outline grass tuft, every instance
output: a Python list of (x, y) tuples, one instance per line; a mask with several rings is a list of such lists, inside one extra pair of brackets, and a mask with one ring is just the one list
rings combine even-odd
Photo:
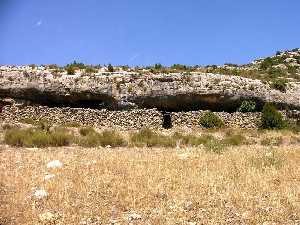
[(83, 127), (79, 129), (79, 131), (80, 135), (85, 136), (92, 134), (96, 132), (94, 129), (95, 128), (89, 127)]
[(118, 133), (116, 131), (106, 130), (101, 133), (96, 132), (96, 131), (91, 128), (88, 128), (84, 129), (80, 129), (80, 134), (83, 135), (76, 140), (76, 141), (79, 146), (86, 147), (96, 147), (100, 146), (104, 147), (109, 146), (114, 147), (118, 147), (127, 146), (127, 143), (125, 139)]
[(239, 134), (231, 134), (233, 135), (229, 135), (222, 140), (225, 145), (230, 146), (238, 146), (244, 144), (245, 144), (246, 139), (243, 135)]
[(269, 137), (265, 138), (261, 140), (261, 144), (265, 146), (280, 146), (282, 144), (283, 140), (283, 138), (281, 137)]
[(169, 136), (161, 135), (163, 134), (158, 134), (149, 129), (142, 129), (136, 133), (132, 134), (130, 138), (132, 145), (139, 147), (145, 146), (148, 147), (175, 147), (176, 145), (176, 140), (173, 138)]
[(259, 156), (250, 158), (250, 162), (253, 167), (264, 170), (269, 167), (273, 167), (277, 169), (278, 169), (282, 168), (284, 160), (284, 157), (276, 151), (272, 150), (271, 152), (268, 152)]
[(115, 131), (107, 130), (106, 130), (102, 132), (99, 137), (100, 139), (100, 145), (104, 147), (106, 146), (117, 147), (126, 146), (127, 144), (127, 143), (123, 137)]

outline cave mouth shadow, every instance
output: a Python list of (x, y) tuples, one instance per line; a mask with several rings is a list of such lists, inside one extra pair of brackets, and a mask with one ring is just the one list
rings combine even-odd
[(172, 116), (171, 112), (165, 111), (160, 112), (162, 113), (162, 127), (165, 129), (171, 129), (172, 127)]
[(142, 108), (156, 108), (162, 112), (184, 112), (204, 110), (208, 110), (216, 112), (226, 112), (230, 113), (237, 112), (243, 101), (254, 101), (256, 105), (255, 112), (260, 112), (264, 106), (265, 102), (260, 99), (251, 97), (241, 97), (212, 94), (208, 95), (182, 94), (183, 95), (169, 96), (143, 97), (135, 100), (135, 104)]

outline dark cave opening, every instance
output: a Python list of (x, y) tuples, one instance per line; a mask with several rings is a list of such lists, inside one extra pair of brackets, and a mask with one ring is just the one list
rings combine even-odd
[[(243, 101), (248, 100), (254, 101), (256, 105), (255, 111), (257, 112), (261, 111), (265, 103), (262, 99), (249, 96), (223, 95), (217, 94), (183, 94), (164, 96), (135, 96), (130, 99), (127, 99), (123, 101), (116, 99), (107, 94), (100, 94), (96, 95), (93, 93), (71, 93), (68, 95), (57, 95), (54, 93), (49, 92), (46, 94), (38, 91), (28, 90), (31, 93), (19, 93), (17, 99), (24, 103), (23, 105), (42, 105), (50, 107), (61, 107), (80, 108), (101, 109), (116, 110), (118, 111), (136, 109), (138, 108), (143, 109), (151, 109), (155, 108), (162, 112), (183, 112), (203, 110), (208, 110), (218, 112), (227, 112), (232, 113), (238, 111)], [(275, 103), (275, 105), (279, 110), (294, 109), (298, 109), (285, 103)], [(3, 97), (8, 97), (10, 95), (0, 94)]]
[(161, 111), (175, 112), (179, 112), (181, 111), (185, 112), (189, 111), (208, 110), (219, 112), (223, 112), (221, 111), (232, 113), (238, 111), (239, 108), (244, 100), (250, 100), (255, 102), (256, 106), (255, 111), (261, 111), (265, 102), (257, 98), (246, 97), (242, 97), (223, 95), (212, 94), (208, 95), (186, 94), (180, 94), (182, 95), (170, 96), (142, 97), (134, 100), (135, 104), (142, 108), (156, 108)]
[(165, 111), (164, 111), (162, 113), (163, 118), (162, 116), (163, 119), (162, 126), (164, 129), (168, 129), (172, 128), (172, 123), (171, 112)]

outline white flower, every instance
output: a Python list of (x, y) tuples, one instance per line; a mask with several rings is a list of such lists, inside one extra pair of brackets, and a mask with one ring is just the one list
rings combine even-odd
[(47, 165), (47, 168), (61, 168), (63, 164), (58, 160), (52, 160), (54, 161), (50, 161)]
[(48, 193), (43, 189), (39, 189), (41, 190), (36, 190), (33, 195), (35, 198), (40, 199), (46, 198), (48, 195)]

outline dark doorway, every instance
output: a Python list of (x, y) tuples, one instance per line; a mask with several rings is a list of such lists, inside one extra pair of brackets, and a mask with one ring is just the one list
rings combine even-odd
[(163, 117), (163, 123), (162, 125), (164, 129), (168, 129), (172, 128), (172, 125), (171, 112), (168, 112), (164, 111), (163, 113), (162, 111)]

